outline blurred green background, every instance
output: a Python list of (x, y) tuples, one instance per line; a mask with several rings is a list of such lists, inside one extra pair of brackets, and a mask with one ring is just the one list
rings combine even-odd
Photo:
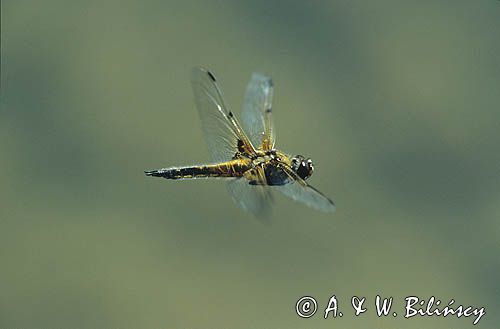
[[(256, 1), (2, 1), (0, 149), (0, 328), (472, 328), (472, 318), (403, 318), (404, 297), (413, 295), (487, 308), (478, 328), (498, 328), (500, 301), (500, 149), (500, 1), (283, 1)], [(143, 169), (204, 162), (208, 159), (189, 82), (190, 69), (198, 64), (216, 72), (230, 107), (239, 113), (246, 84), (253, 71), (270, 73), (276, 83), (274, 109), (279, 149), (309, 156), (315, 161), (316, 171), (310, 182), (337, 202), (337, 213), (325, 215), (277, 195), (272, 222), (266, 226), (237, 208), (229, 199), (223, 181), (169, 181), (144, 177)], [(320, 309), (314, 318), (305, 321), (294, 314), (295, 303), (302, 295), (316, 296)], [(394, 297), (398, 317), (376, 318), (372, 303), (376, 294)], [(324, 320), (320, 314), (331, 294), (338, 296), (343, 318)], [(367, 297), (368, 313), (355, 318), (349, 300), (354, 295)]]

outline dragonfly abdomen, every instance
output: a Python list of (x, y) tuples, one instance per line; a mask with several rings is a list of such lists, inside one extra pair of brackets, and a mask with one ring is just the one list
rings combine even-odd
[(248, 169), (248, 165), (240, 160), (234, 160), (223, 163), (210, 165), (205, 165), (176, 168), (166, 168), (144, 172), (147, 176), (160, 177), (168, 179), (185, 179), (208, 178), (219, 178), (242, 177), (244, 172)]

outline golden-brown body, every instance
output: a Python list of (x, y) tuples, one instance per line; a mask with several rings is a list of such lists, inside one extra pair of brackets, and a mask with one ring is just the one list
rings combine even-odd
[(208, 178), (244, 178), (252, 185), (282, 185), (286, 183), (288, 178), (284, 171), (280, 172), (285, 166), (290, 168), (291, 162), (290, 157), (282, 152), (274, 150), (265, 151), (261, 150), (256, 150), (256, 154), (253, 158), (245, 156), (241, 153), (236, 153), (233, 159), (222, 163), (184, 167), (176, 168), (178, 167), (166, 168), (148, 172), (148, 176), (163, 177), (169, 179), (185, 179)]

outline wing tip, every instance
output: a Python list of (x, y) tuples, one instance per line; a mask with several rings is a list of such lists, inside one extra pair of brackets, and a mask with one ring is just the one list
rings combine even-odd
[(217, 82), (217, 80), (214, 73), (210, 70), (204, 67), (200, 66), (196, 66), (192, 68), (192, 76), (194, 77), (201, 74), (209, 77), (213, 82)]
[(251, 78), (252, 80), (256, 80), (258, 81), (267, 83), (270, 87), (274, 87), (274, 83), (271, 77), (268, 75), (264, 73), (258, 72), (253, 72)]
[(319, 209), (326, 213), (334, 213), (336, 210), (336, 206), (334, 202), (331, 199), (327, 198), (328, 202), (327, 206), (321, 208)]
[(332, 213), (336, 212), (336, 205), (332, 202), (331, 206), (329, 207), (327, 211), (328, 213)]

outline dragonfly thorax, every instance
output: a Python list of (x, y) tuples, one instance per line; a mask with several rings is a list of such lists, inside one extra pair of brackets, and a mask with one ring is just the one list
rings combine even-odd
[(252, 158), (252, 162), (253, 166), (258, 166), (267, 163), (272, 162), (270, 161), (274, 160), (274, 157), (267, 155), (260, 155), (253, 159)]
[(270, 150), (264, 151), (260, 150), (256, 150), (256, 154), (252, 159), (253, 164), (256, 165), (269, 162), (275, 160), (280, 161), (280, 159), (277, 155), (276, 150)]

